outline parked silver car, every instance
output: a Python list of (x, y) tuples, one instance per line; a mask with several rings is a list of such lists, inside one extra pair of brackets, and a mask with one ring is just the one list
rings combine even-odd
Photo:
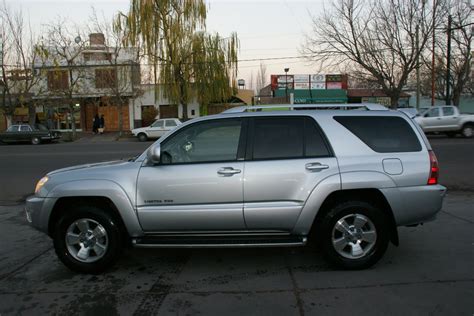
[(275, 112), (264, 106), (235, 108), (218, 115), (199, 118), (185, 123), (153, 144), (141, 155), (131, 160), (86, 165), (57, 170), (49, 173), (38, 182), (35, 195), (27, 199), (26, 216), (33, 226), (49, 235), (53, 240), (57, 255), (69, 269), (85, 273), (98, 273), (110, 266), (120, 255), (122, 247), (128, 242), (137, 247), (249, 247), (302, 246), (313, 240), (321, 246), (326, 258), (337, 266), (346, 269), (361, 269), (373, 265), (384, 254), (389, 241), (398, 246), (397, 226), (414, 225), (432, 220), (441, 208), (446, 188), (438, 184), (438, 163), (429, 143), (420, 128), (406, 114), (376, 105), (368, 104), (362, 106), (342, 105), (347, 111), (340, 110), (341, 105), (272, 106), (280, 109)]
[(169, 118), (167, 119), (159, 119), (154, 122), (148, 127), (136, 128), (131, 131), (133, 135), (137, 137), (139, 141), (146, 141), (149, 139), (156, 139), (163, 136), (168, 132), (174, 129), (183, 123), (177, 118)]

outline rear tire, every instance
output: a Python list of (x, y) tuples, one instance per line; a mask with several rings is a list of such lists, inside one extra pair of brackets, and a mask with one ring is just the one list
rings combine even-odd
[(350, 270), (364, 269), (369, 267), (376, 263), (383, 255), (388, 247), (389, 237), (389, 227), (387, 218), (382, 210), (364, 201), (357, 201), (353, 200), (340, 203), (336, 205), (326, 214), (321, 223), (321, 235), (319, 235), (321, 246), (327, 260), (339, 268)]
[(474, 125), (469, 124), (465, 124), (467, 125), (464, 125), (461, 131), (463, 137), (468, 138), (472, 138), (474, 134)]
[(148, 138), (146, 134), (142, 133), (140, 133), (139, 135), (138, 133), (138, 137), (137, 135), (139, 141), (142, 142), (144, 142), (148, 140)]
[(60, 260), (70, 269), (78, 273), (96, 274), (100, 273), (112, 266), (121, 254), (123, 242), (123, 237), (118, 220), (107, 212), (99, 208), (91, 206), (78, 206), (68, 210), (60, 217), (55, 226), (55, 230), (53, 235), (55, 251)]

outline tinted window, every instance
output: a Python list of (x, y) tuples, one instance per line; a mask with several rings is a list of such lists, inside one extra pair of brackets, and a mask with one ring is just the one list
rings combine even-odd
[(31, 131), (30, 127), (26, 125), (22, 125), (21, 127), (20, 125), (20, 131), (24, 132), (27, 131)]
[(406, 152), (421, 151), (421, 146), (417, 137), (410, 125), (403, 119), (399, 117), (387, 117), (365, 116), (338, 116), (333, 118), (344, 126), (376, 152), (386, 153), (389, 152)]
[(430, 110), (423, 116), (428, 117), (436, 117), (440, 116), (439, 109), (440, 108), (434, 108)]
[(443, 107), (443, 115), (446, 116), (453, 116), (454, 114), (454, 108), (450, 107)]
[(166, 120), (166, 126), (169, 127), (176, 127), (177, 125), (175, 121), (173, 120)]
[(303, 138), (304, 118), (290, 118), (256, 118), (254, 122), (254, 135), (253, 158), (258, 159), (296, 158), (304, 157), (303, 148)]
[(225, 120), (212, 121), (194, 124), (176, 133), (161, 146), (163, 164), (206, 162), (229, 161), (237, 160), (237, 156), (241, 129), (241, 123), (240, 119), (229, 119)]
[(330, 153), (325, 142), (320, 130), (313, 119), (307, 118), (305, 120), (305, 156), (310, 157), (325, 157), (330, 156)]
[(162, 128), (164, 125), (164, 121), (160, 120), (156, 121), (150, 126), (153, 127), (157, 127)]

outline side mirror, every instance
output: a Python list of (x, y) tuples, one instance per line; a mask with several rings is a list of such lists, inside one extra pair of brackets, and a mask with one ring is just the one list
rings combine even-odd
[(153, 145), (148, 149), (147, 153), (147, 157), (148, 161), (154, 164), (156, 164), (160, 163), (160, 159), (161, 149), (159, 144), (157, 145)]

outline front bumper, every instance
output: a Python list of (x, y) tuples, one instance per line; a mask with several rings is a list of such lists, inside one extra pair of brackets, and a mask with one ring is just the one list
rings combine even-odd
[(49, 216), (53, 207), (55, 199), (38, 197), (36, 196), (31, 196), (26, 199), (25, 210), (26, 218), (29, 223), (35, 228), (45, 233), (48, 233)]

